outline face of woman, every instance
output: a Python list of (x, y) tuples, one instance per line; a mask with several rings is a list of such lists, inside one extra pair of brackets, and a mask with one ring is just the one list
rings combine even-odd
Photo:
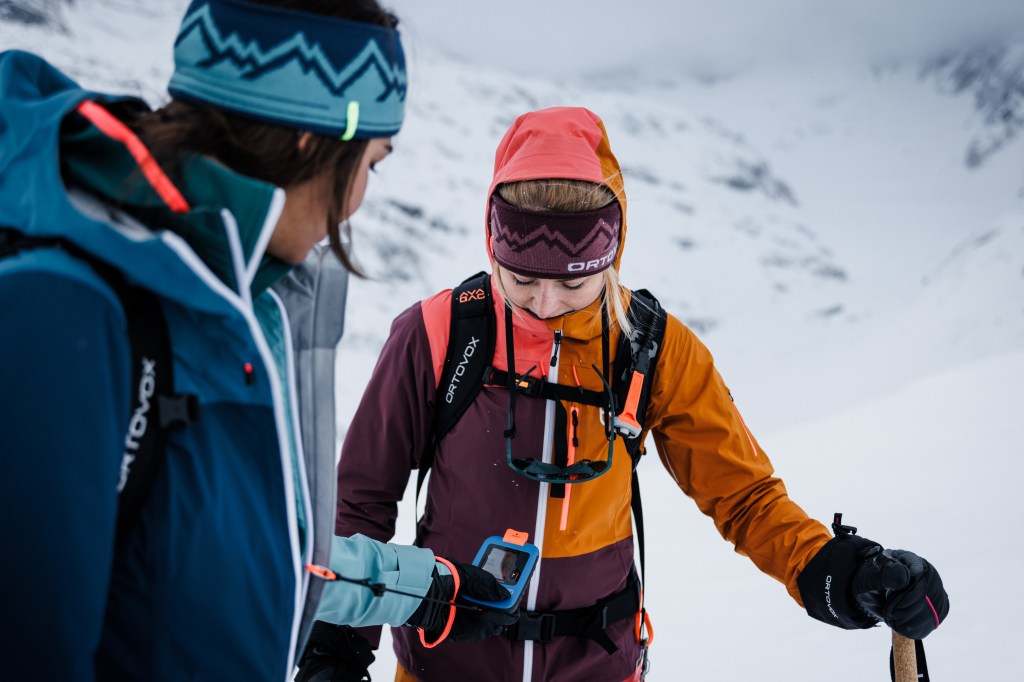
[(604, 286), (604, 275), (597, 274), (572, 280), (559, 280), (530, 278), (515, 274), (502, 268), (499, 275), (510, 302), (540, 319), (547, 319), (556, 317), (585, 308), (595, 301), (600, 295)]
[[(330, 203), (337, 200), (334, 191), (325, 177), (316, 177), (285, 189), (286, 199), (284, 208), (267, 247), (269, 253), (289, 263), (296, 264), (302, 262), (313, 247), (327, 237), (327, 219)], [(343, 219), (350, 217), (360, 206), (365, 196), (369, 172), (392, 151), (391, 138), (372, 138), (369, 142), (357, 168), (346, 203), (348, 212)], [(298, 144), (303, 145), (303, 137)]]

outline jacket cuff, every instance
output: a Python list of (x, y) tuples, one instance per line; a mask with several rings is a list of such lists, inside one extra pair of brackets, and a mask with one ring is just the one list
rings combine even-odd
[(385, 587), (418, 596), (406, 596), (387, 591), (378, 596), (368, 587), (340, 581), (331, 582), (326, 585), (318, 608), (317, 619), (338, 624), (347, 624), (356, 627), (386, 624), (398, 626), (404, 624), (417, 608), (430, 586), (435, 565), (433, 554), (430, 550), (416, 547), (381, 543), (361, 535), (349, 538), (333, 537), (330, 568), (340, 575), (357, 580), (368, 579)]
[(808, 615), (820, 621), (845, 629), (863, 629), (872, 627), (880, 621), (863, 610), (855, 598), (852, 589), (853, 577), (862, 560), (862, 553), (873, 547), (881, 547), (876, 543), (855, 535), (841, 535), (832, 539), (822, 547), (801, 573), (797, 580), (800, 594)]

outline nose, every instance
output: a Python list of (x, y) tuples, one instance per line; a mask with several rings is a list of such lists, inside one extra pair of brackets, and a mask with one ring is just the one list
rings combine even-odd
[(559, 296), (544, 282), (534, 297), (532, 310), (537, 317), (544, 319), (561, 314), (564, 310), (564, 306)]

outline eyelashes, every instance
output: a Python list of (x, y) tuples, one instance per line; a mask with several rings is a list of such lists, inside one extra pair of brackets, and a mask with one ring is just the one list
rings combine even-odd
[[(517, 277), (513, 277), (514, 281), (517, 286), (528, 287), (536, 284), (537, 280), (522, 281)], [(569, 285), (563, 282), (562, 281), (562, 286), (569, 291), (575, 291), (581, 289), (585, 282), (581, 282), (575, 285)]]

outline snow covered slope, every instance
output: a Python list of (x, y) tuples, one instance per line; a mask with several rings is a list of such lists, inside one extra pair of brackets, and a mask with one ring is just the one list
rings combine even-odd
[[(923, 64), (890, 64), (871, 68), (826, 62), (782, 69), (768, 65), (726, 78), (700, 80), (666, 75), (623, 85), (636, 94), (698, 107), (727, 121), (767, 156), (801, 199), (801, 220), (818, 231), (838, 255), (847, 275), (845, 311), (831, 326), (805, 325), (791, 329), (790, 343), (754, 346), (723, 331), (707, 340), (725, 362), (725, 377), (758, 378), (758, 383), (733, 388), (738, 400), (749, 395), (749, 421), (765, 425), (790, 424), (869, 398), (878, 387), (906, 382), (973, 358), (1024, 345), (1024, 320), (1019, 299), (1024, 270), (1020, 226), (1024, 220), (1024, 143), (1019, 126), (1023, 96), (1020, 61), (1024, 37), (982, 50), (966, 49)], [(984, 251), (999, 254), (995, 272), (966, 245), (993, 231), (1003, 236)], [(979, 330), (978, 318), (1000, 321)], [(955, 305), (943, 285), (957, 290)]]

